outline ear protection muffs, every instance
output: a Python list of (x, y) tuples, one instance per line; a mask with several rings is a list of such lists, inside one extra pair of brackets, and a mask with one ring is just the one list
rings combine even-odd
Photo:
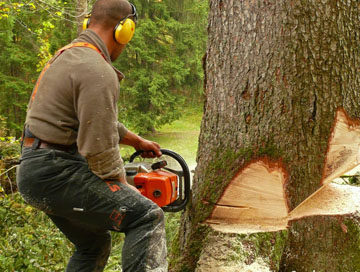
[[(121, 44), (127, 44), (132, 38), (134, 34), (135, 30), (135, 24), (137, 20), (137, 14), (136, 9), (134, 5), (130, 3), (130, 4), (132, 8), (132, 14), (130, 14), (124, 18), (120, 20), (120, 22), (116, 25), (114, 29), (113, 36), (115, 41)], [(89, 25), (90, 21), (90, 16), (92, 15), (87, 15), (84, 20), (83, 23), (83, 30), (87, 29)], [(131, 17), (133, 18), (128, 18)]]
[(89, 14), (85, 16), (83, 23), (82, 29), (84, 30), (88, 28), (90, 21), (91, 14)]
[(135, 30), (135, 22), (131, 19), (127, 18), (127, 19), (120, 21), (117, 25), (114, 30), (114, 37), (115, 41), (121, 44), (127, 44), (132, 38), (134, 34)]

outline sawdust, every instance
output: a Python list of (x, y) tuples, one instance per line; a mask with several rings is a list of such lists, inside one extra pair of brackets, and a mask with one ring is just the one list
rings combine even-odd
[(259, 258), (254, 261), (255, 262), (249, 265), (243, 264), (242, 264), (226, 266), (218, 266), (217, 264), (213, 264), (209, 263), (209, 267), (201, 267), (195, 270), (197, 272), (271, 272), (271, 270), (266, 265), (263, 260)]
[(263, 258), (256, 253), (256, 248), (251, 245), (247, 245), (242, 242), (237, 235), (224, 234), (215, 231), (208, 235), (206, 245), (202, 250), (195, 272), (269, 272), (271, 271), (269, 266)]
[(277, 231), (286, 230), (288, 226), (288, 220), (285, 218), (279, 220), (275, 219), (268, 222), (265, 220), (256, 220), (248, 221), (244, 223), (240, 224), (229, 224), (223, 223), (219, 224), (215, 224), (211, 221), (205, 222), (210, 225), (212, 229), (225, 233), (249, 234), (263, 232), (273, 232)]

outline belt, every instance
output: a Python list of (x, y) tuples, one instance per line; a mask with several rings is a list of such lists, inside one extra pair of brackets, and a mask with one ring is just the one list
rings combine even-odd
[[(45, 149), (54, 149), (66, 152), (74, 152), (75, 149), (76, 151), (76, 146), (75, 144), (71, 145), (66, 145), (54, 144), (43, 141), (39, 139), (39, 142), (36, 148)], [(37, 138), (33, 138), (25, 137), (23, 140), (23, 146), (28, 147), (32, 147), (34, 143)]]

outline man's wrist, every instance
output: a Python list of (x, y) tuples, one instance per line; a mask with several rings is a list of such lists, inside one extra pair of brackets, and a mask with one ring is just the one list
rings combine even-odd
[(137, 150), (141, 149), (140, 148), (141, 142), (145, 141), (144, 140), (143, 138), (135, 134), (130, 131), (128, 131), (121, 141), (120, 143), (122, 144), (129, 145), (133, 147)]

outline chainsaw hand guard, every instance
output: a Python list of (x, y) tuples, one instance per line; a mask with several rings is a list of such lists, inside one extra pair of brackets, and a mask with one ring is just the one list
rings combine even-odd
[[(143, 151), (138, 151), (131, 155), (129, 162), (125, 167), (128, 182), (137, 187), (142, 194), (150, 199), (160, 206), (165, 212), (177, 212), (183, 210), (188, 202), (190, 197), (190, 171), (184, 159), (178, 154), (170, 150), (165, 149), (161, 149), (162, 157), (153, 159), (153, 162), (147, 162), (146, 159), (139, 157)], [(170, 166), (166, 158), (167, 156), (176, 161), (177, 167)], [(138, 157), (143, 160), (139, 162), (133, 162)], [(180, 167), (182, 169), (173, 169)]]

